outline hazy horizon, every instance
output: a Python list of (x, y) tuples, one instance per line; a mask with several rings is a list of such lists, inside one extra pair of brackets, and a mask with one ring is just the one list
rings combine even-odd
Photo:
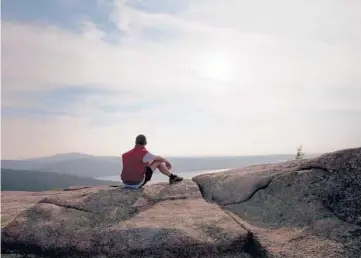
[(49, 156), (58, 153), (77, 152), (100, 156), (117, 156), (133, 147), (135, 136), (141, 133), (148, 137), (148, 148), (152, 153), (168, 156), (236, 156), (296, 153), (296, 147), (302, 144), (305, 153), (321, 153), (361, 146), (361, 2), (337, 0), (294, 1), (184, 0), (175, 1), (161, 0), (41, 0), (37, 1), (2, 0), (1, 146), (1, 159), (20, 159)]
[[(1, 167), (5, 169), (10, 169), (32, 171), (52, 172), (55, 173), (89, 177), (113, 176), (115, 175), (119, 176), (122, 168), (121, 156), (87, 156), (76, 154), (71, 154), (69, 155), (63, 155), (43, 157), (36, 159), (8, 160), (2, 160)], [(203, 157), (167, 157), (172, 165), (172, 172), (179, 173), (197, 171), (197, 173), (201, 173), (205, 171), (216, 170), (230, 168), (237, 168), (251, 165), (262, 164), (266, 164), (295, 159), (295, 155), (291, 154), (277, 154), (275, 155), (253, 156), (233, 156)]]
[[(162, 155), (169, 158), (219, 158), (246, 157), (267, 156), (289, 155), (296, 155), (296, 151), (293, 153), (273, 153), (267, 154), (245, 155), (182, 155), (178, 156), (168, 155)], [(67, 152), (69, 153), (56, 153), (48, 155), (35, 156), (31, 157), (26, 157), (18, 159), (11, 159), (1, 158), (1, 160), (16, 160), (31, 159), (44, 158), (60, 156), (65, 155), (84, 155), (96, 157), (117, 157), (121, 158), (121, 154), (119, 155), (96, 155), (89, 153), (71, 152)], [(317, 155), (322, 154), (324, 153), (305, 153), (305, 155)]]

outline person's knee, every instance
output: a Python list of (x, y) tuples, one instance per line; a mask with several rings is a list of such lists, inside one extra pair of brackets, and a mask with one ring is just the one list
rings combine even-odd
[(155, 161), (151, 164), (153, 165), (153, 164), (158, 167), (158, 166), (162, 165), (163, 162), (159, 161)]
[(153, 170), (160, 167), (160, 165), (161, 167), (163, 162), (159, 161), (155, 161), (151, 163), (150, 166)]

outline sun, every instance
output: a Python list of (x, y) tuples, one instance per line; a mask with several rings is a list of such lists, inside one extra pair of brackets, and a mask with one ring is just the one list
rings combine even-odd
[(200, 75), (205, 78), (219, 81), (230, 82), (234, 80), (236, 76), (235, 70), (236, 66), (230, 56), (224, 53), (220, 52), (210, 52), (203, 54), (200, 58), (197, 66), (197, 70)]

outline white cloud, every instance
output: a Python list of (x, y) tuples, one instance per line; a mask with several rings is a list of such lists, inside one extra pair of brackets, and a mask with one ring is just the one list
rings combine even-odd
[[(349, 129), (361, 131), (360, 122), (351, 120), (343, 120), (344, 127), (332, 127), (332, 121), (341, 121), (339, 116), (319, 117), (322, 110), (349, 110), (345, 115), (357, 120), (352, 110), (361, 111), (361, 80), (361, 34), (359, 30), (361, 13), (358, 1), (315, 1), (307, 3), (303, 1), (237, 1), (209, 1), (197, 0), (185, 11), (176, 14), (150, 13), (129, 7), (125, 1), (117, 1), (110, 17), (122, 31), (120, 43), (107, 43), (101, 39), (107, 33), (98, 28), (90, 21), (84, 21), (83, 33), (73, 32), (47, 24), (15, 22), (2, 22), (2, 84), (3, 106), (28, 107), (38, 104), (16, 98), (15, 91), (26, 91), (42, 90), (62, 86), (94, 85), (115, 90), (113, 96), (88, 96), (62, 110), (77, 114), (76, 118), (66, 117), (43, 118), (42, 122), (18, 118), (3, 118), (3, 155), (10, 157), (47, 155), (55, 152), (78, 151), (100, 154), (117, 154), (131, 145), (136, 134), (142, 132), (148, 134), (157, 151), (173, 155), (210, 154), (238, 154), (294, 151), (294, 147), (302, 141), (308, 151), (326, 151), (330, 148), (340, 148), (361, 143), (355, 132)], [(137, 112), (104, 113), (100, 107), (104, 105), (129, 105), (140, 101), (159, 101), (159, 106)], [(145, 39), (143, 32), (148, 29), (161, 29), (170, 37), (156, 41)], [(343, 139), (330, 144), (326, 141), (337, 138)], [(59, 142), (49, 144), (55, 137)], [(170, 141), (174, 134), (178, 139)]]

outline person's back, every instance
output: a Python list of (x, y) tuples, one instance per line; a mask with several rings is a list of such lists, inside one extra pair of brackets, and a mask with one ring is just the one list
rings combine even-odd
[(139, 184), (143, 179), (144, 174), (144, 170), (148, 163), (144, 163), (143, 160), (144, 156), (148, 153), (146, 149), (143, 146), (137, 145), (134, 148), (123, 154), (122, 155), (122, 161), (123, 167), (122, 171), (121, 176), (122, 181), (126, 184)]
[(172, 184), (183, 180), (183, 178), (174, 175), (170, 172), (171, 166), (169, 161), (162, 157), (151, 154), (145, 147), (147, 143), (145, 135), (138, 135), (135, 142), (136, 144), (134, 148), (122, 154), (122, 162), (123, 166), (121, 174), (121, 179), (125, 185), (134, 188), (139, 188), (146, 184), (147, 182), (151, 180), (154, 170), (158, 168), (161, 173), (169, 177), (169, 183)]

